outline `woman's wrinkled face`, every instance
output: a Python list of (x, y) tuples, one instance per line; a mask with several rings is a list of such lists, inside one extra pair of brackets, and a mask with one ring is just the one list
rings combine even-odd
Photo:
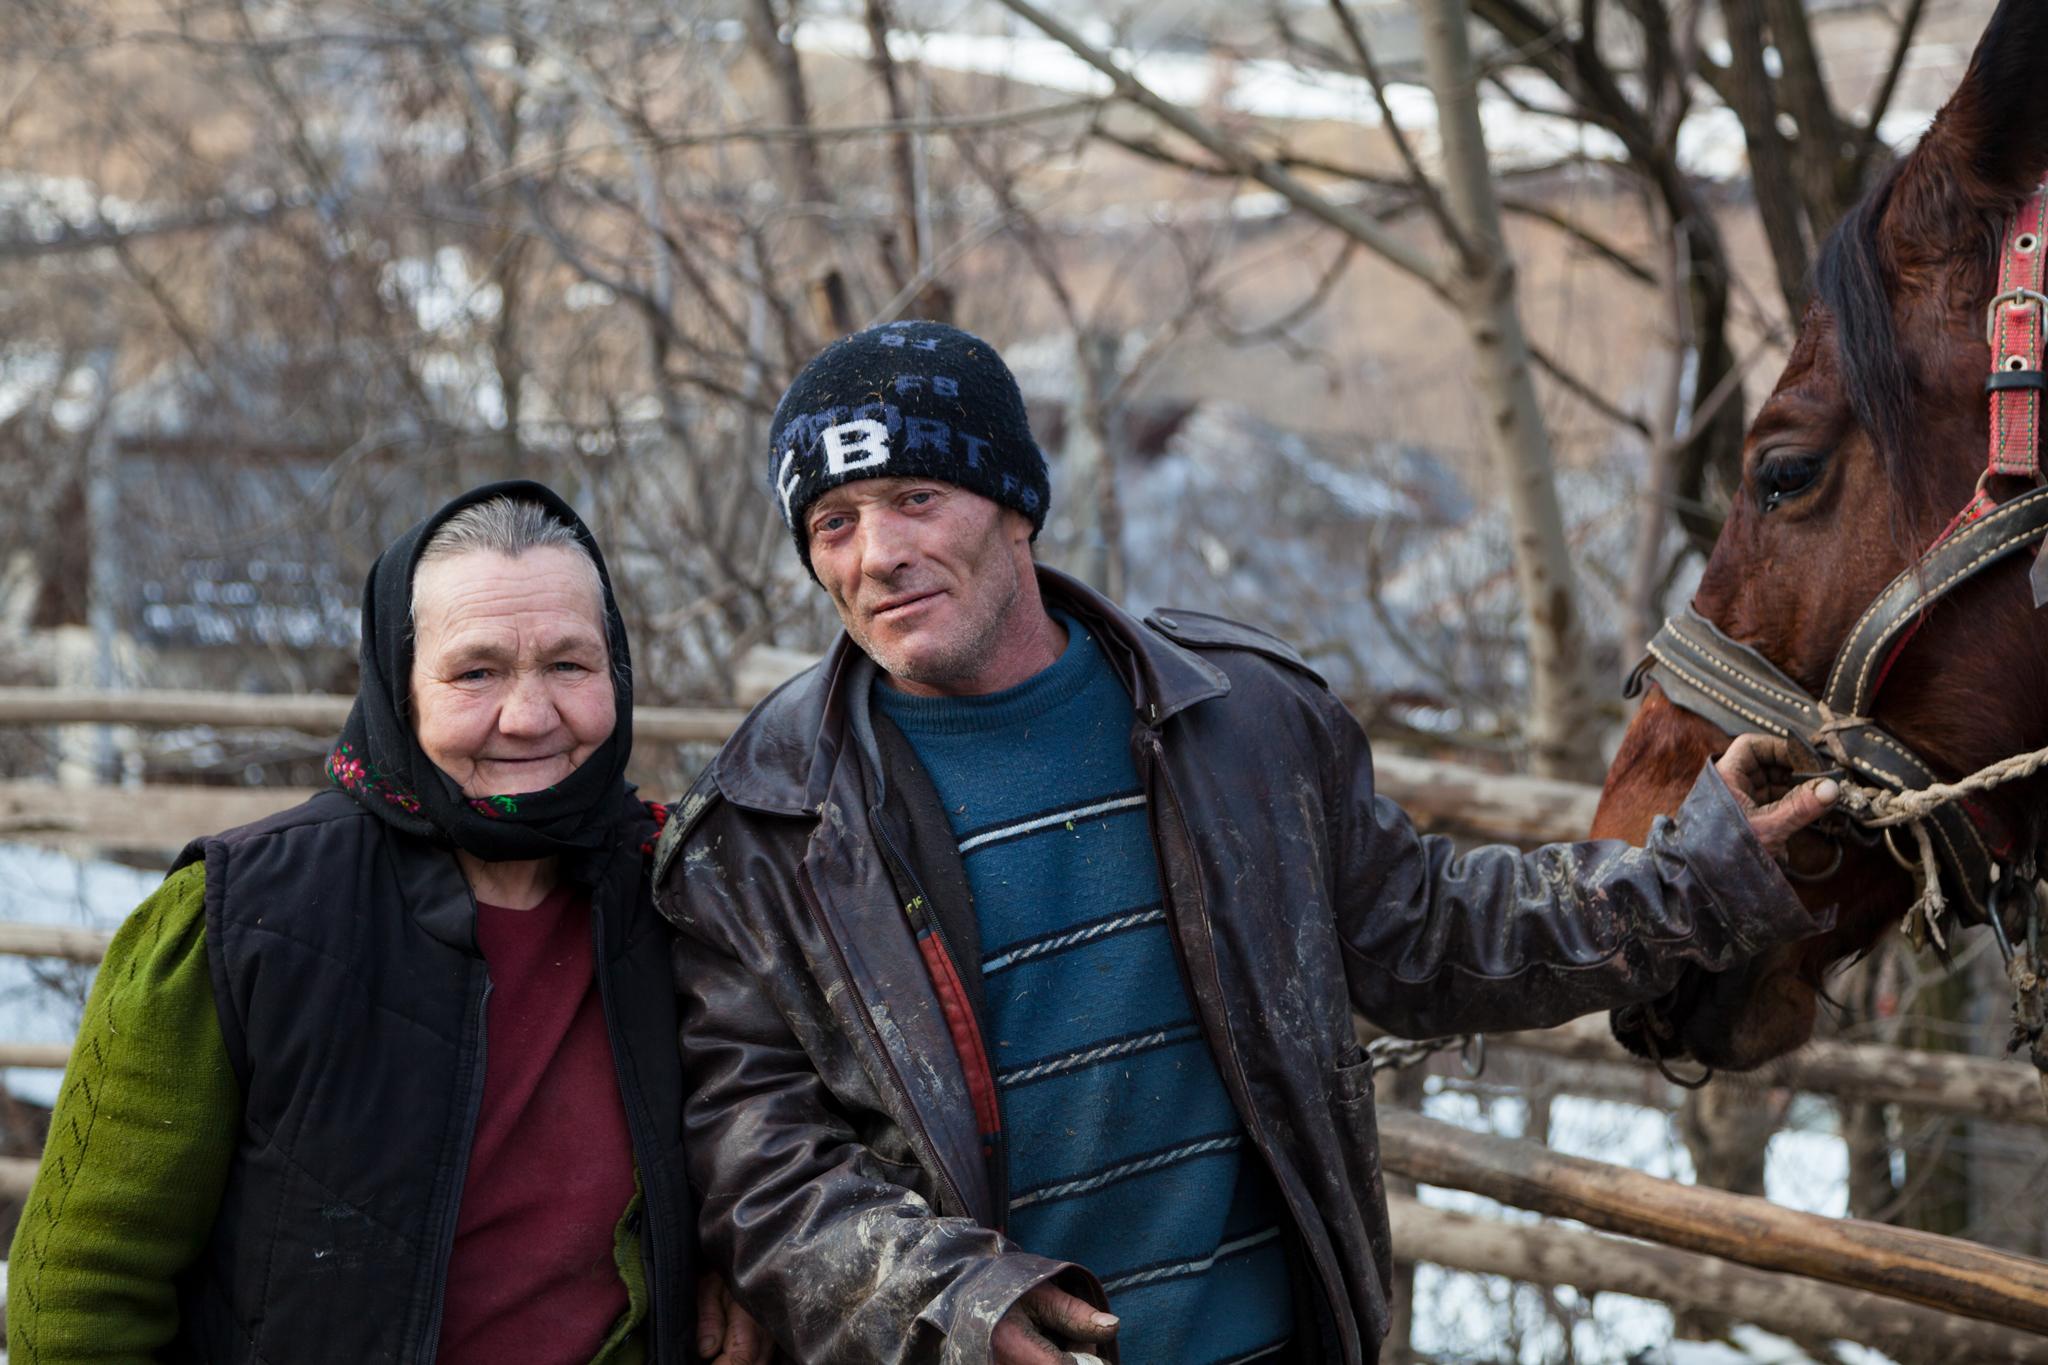
[(414, 659), (411, 675), (412, 722), (422, 750), (469, 797), (515, 795), (546, 790), (574, 772), (612, 733), (617, 718), (599, 581), (593, 564), (574, 548), (546, 547), (511, 558), (484, 550), (424, 562), (416, 571), (414, 590)]

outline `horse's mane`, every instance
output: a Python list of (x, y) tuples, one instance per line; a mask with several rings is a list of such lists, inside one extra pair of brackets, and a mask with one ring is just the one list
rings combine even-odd
[[(1853, 414), (1873, 445), (1900, 507), (1918, 506), (1926, 489), (1930, 460), (1913, 439), (1919, 375), (1897, 328), (1892, 293), (1894, 270), (1882, 233), (1904, 233), (1937, 246), (1944, 255), (1974, 250), (1980, 271), (1994, 271), (2003, 224), (1985, 221), (1979, 242), (1953, 242), (1954, 223), (1900, 222), (1899, 218), (1925, 216), (1921, 195), (1894, 202), (1894, 192), (1913, 157), (1895, 160), (1826, 237), (1813, 268), (1813, 298), (1834, 318), (1837, 365)], [(1943, 168), (1935, 173), (1953, 179), (1955, 168)]]
[(1920, 490), (1921, 463), (1911, 458), (1908, 439), (1915, 405), (1912, 367), (1895, 325), (1880, 228), (1905, 161), (1896, 161), (1829, 233), (1813, 266), (1814, 298), (1833, 317), (1838, 368), (1854, 417), (1872, 443), (1893, 490), (1904, 501)]

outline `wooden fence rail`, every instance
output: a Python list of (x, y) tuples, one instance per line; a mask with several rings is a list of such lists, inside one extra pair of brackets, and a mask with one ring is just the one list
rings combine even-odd
[(1728, 1316), (1802, 1341), (1845, 1339), (1907, 1358), (2048, 1365), (2048, 1338), (1794, 1275), (1763, 1271), (1694, 1253), (1548, 1223), (1516, 1223), (1432, 1207), (1395, 1194), (1388, 1201), (1396, 1257), (1542, 1285), (1568, 1285), (1585, 1294), (1617, 1292)]
[[(65, 845), (173, 852), (193, 838), (258, 819), (304, 800), (310, 790), (151, 784), (140, 787), (59, 787), (48, 783), (0, 782), (0, 839)], [(1596, 793), (1590, 788), (1530, 778), (1490, 774), (1445, 763), (1386, 753), (1375, 758), (1379, 790), (1401, 804), (1420, 827), (1518, 843), (1532, 843), (1580, 837), (1590, 820)]]
[[(2037, 1073), (2027, 1062), (1911, 1049), (1886, 1045), (1818, 1040), (1752, 1073), (1725, 1074), (1715, 1083), (1784, 1088), (1873, 1103), (1894, 1103), (1929, 1112), (2037, 1127), (2048, 1127), (2048, 1105), (2043, 1104)], [(1643, 1069), (1649, 1066), (1616, 1043), (1602, 1018), (1595, 1017), (1554, 1029), (1489, 1035), (1488, 1047), (1532, 1053), (1554, 1058)]]
[[(0, 725), (103, 724), (143, 727), (213, 726), (223, 728), (284, 728), (320, 735), (338, 733), (352, 705), (352, 697), (332, 694), (253, 694), (168, 690), (111, 691), (15, 687), (0, 689)], [(729, 735), (745, 712), (735, 708), (637, 707), (634, 712), (635, 736), (657, 742), (717, 742)]]
[(0, 954), (13, 956), (54, 957), (81, 963), (96, 963), (101, 960), (112, 937), (110, 933), (78, 927), (35, 923), (0, 922)]
[[(1589, 828), (1599, 791), (1589, 785), (1490, 772), (1464, 765), (1386, 752), (1374, 756), (1379, 789), (1405, 807), (1421, 826), (1522, 843), (1577, 839)], [(150, 727), (203, 725), (224, 728), (287, 728), (322, 735), (338, 733), (353, 700), (347, 696), (246, 694), (181, 691), (120, 692), (43, 688), (0, 688), (0, 725), (107, 724)], [(239, 822), (231, 820), (195, 825), (192, 817), (158, 819), (151, 826), (163, 843), (120, 838), (123, 827), (133, 827), (137, 792), (128, 791), (118, 818), (87, 808), (87, 798), (52, 797), (47, 819), (65, 821), (62, 827), (37, 828), (31, 821), (42, 786), (0, 783), (0, 838), (36, 835), (71, 842), (108, 842), (128, 848), (177, 846), (190, 837)], [(746, 712), (735, 708), (642, 706), (634, 711), (635, 740), (658, 743), (718, 743), (727, 738)], [(247, 789), (204, 788), (212, 799), (238, 789), (251, 801), (259, 799)], [(283, 805), (299, 798), (299, 793), (278, 791), (266, 794)]]
[(0, 1199), (25, 1200), (31, 1191), (40, 1162), (39, 1158), (22, 1158), (0, 1157)]
[(1611, 1164), (1563, 1155), (1535, 1143), (1481, 1134), (1405, 1111), (1383, 1110), (1378, 1116), (1383, 1164), (1388, 1171), (1420, 1182), (1468, 1191), (1552, 1216), (1574, 1218), (1597, 1228), (1770, 1271), (1788, 1272), (2012, 1328), (2048, 1335), (2048, 1262), (1997, 1251), (1971, 1242), (1861, 1220), (1828, 1218), (1783, 1208), (1760, 1198), (1674, 1182)]
[(305, 800), (313, 789), (220, 787), (162, 784), (135, 787), (60, 787), (47, 783), (0, 782), (0, 841), (48, 843), (66, 847), (123, 849), (171, 854), (196, 837), (253, 822)]

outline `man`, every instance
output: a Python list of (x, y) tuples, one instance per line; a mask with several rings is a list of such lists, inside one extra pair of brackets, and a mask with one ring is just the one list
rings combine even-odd
[(1409, 1036), (1540, 1026), (1665, 992), (1686, 963), (1715, 968), (1812, 927), (1767, 854), (1833, 796), (1811, 788), (1751, 816), (1712, 770), (1643, 851), (1612, 843), (1456, 854), (1375, 795), (1368, 746), (1355, 721), (1287, 645), (1255, 630), (1188, 612), (1143, 622), (1030, 557), (1050, 496), (1013, 379), (987, 343), (942, 325), (906, 322), (834, 343), (797, 377), (772, 422), (774, 491), (801, 557), (837, 607), (846, 632), (824, 660), (757, 708), (702, 777), (657, 854), (657, 905), (679, 926), (688, 1155), (710, 1256), (730, 1267), (735, 1290), (800, 1362), (1065, 1362), (1372, 1361), (1385, 1328), (1390, 1259), (1368, 1064), (1353, 1035), (1352, 1011)]

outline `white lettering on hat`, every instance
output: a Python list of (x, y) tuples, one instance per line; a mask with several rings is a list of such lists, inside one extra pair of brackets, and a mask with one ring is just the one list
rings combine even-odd
[(792, 448), (785, 453), (776, 478), (776, 488), (784, 507), (786, 521), (791, 521), (793, 517), (792, 504), (793, 495), (801, 480), (800, 472), (792, 471), (796, 458), (796, 450)]
[[(822, 433), (828, 474), (839, 475), (886, 464), (890, 457), (887, 428), (882, 422), (872, 419), (857, 419), (829, 427)], [(864, 458), (849, 460), (847, 456), (856, 452), (863, 452)], [(851, 441), (845, 438), (850, 432), (859, 438)]]

